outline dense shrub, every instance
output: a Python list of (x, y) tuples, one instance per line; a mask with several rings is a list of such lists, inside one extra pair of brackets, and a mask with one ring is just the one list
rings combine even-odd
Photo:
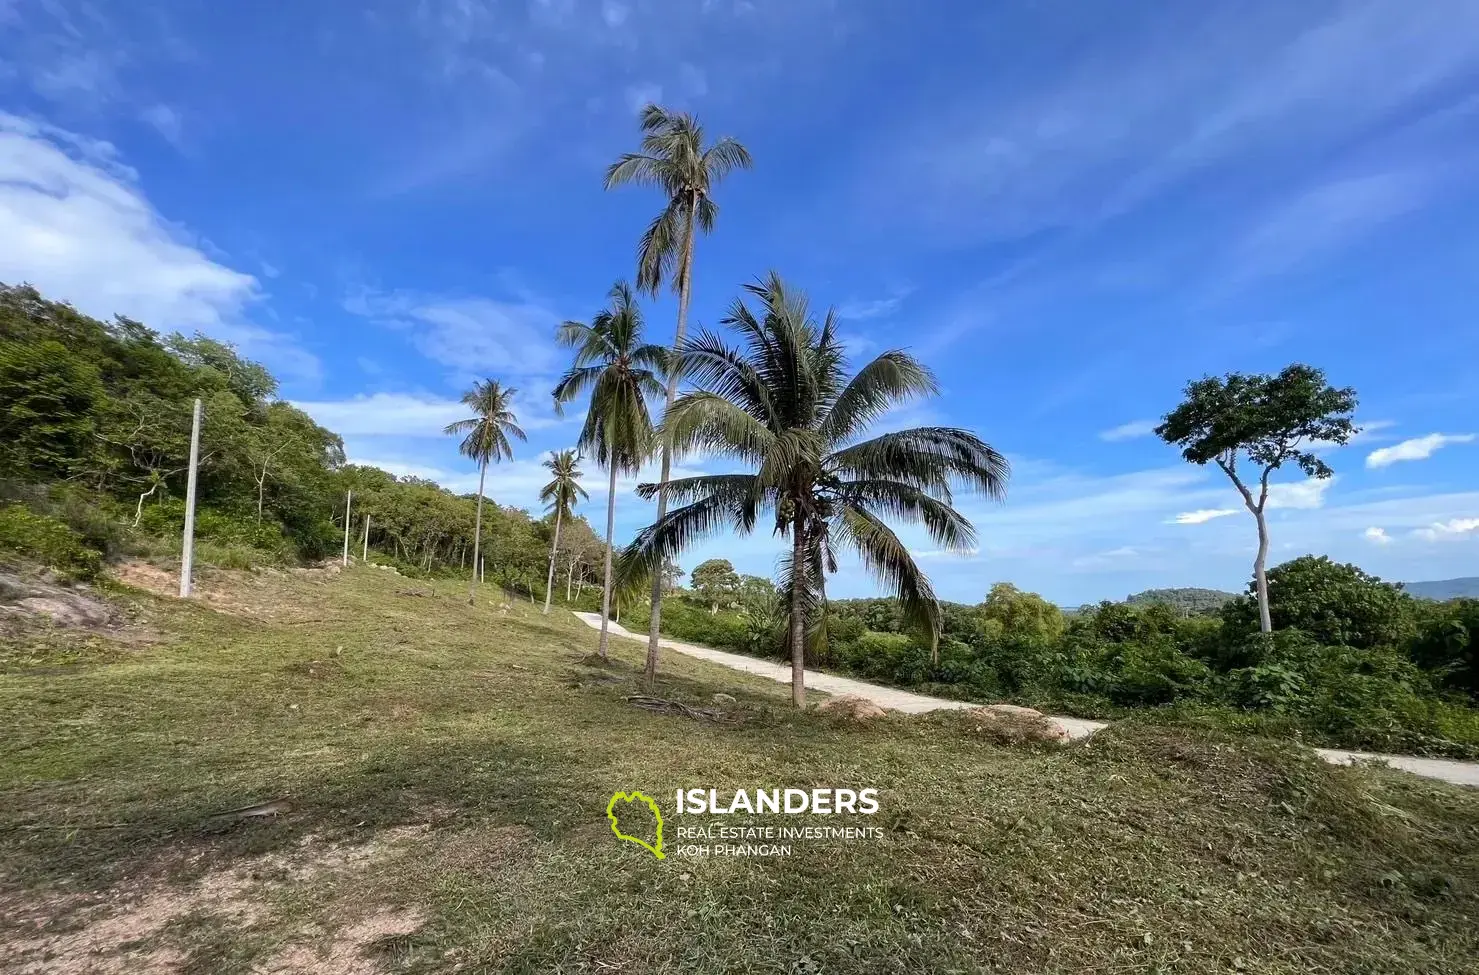
[[(1272, 624), (1276, 630), (1297, 628), (1323, 644), (1365, 648), (1402, 645), (1414, 635), (1415, 602), (1398, 587), (1366, 573), (1354, 565), (1337, 563), (1326, 557), (1304, 556), (1270, 569), (1267, 573)], [(1250, 594), (1225, 604), (1221, 615), (1228, 630), (1245, 634), (1257, 631), (1257, 609), (1250, 584)]]
[(1427, 618), (1422, 621), (1412, 647), (1412, 656), (1416, 663), (1431, 670), (1443, 685), (1466, 693), (1472, 697), (1479, 698), (1479, 599), (1458, 599), (1426, 610)]
[(22, 504), (10, 503), (0, 506), (0, 551), (6, 550), (42, 563), (71, 578), (88, 579), (95, 577), (101, 567), (102, 557), (99, 551), (88, 546), (81, 535), (59, 519), (33, 512)]
[[(1099, 718), (1153, 709), (1285, 736), (1298, 731), (1316, 742), (1353, 747), (1466, 755), (1479, 753), (1479, 711), (1464, 705), (1455, 695), (1474, 695), (1479, 681), (1479, 599), (1423, 604), (1358, 568), (1308, 557), (1274, 568), (1276, 632), (1258, 633), (1255, 606), (1240, 596), (1217, 615), (1189, 616), (1168, 603), (1102, 603), (1065, 618), (1037, 595), (998, 585), (980, 607), (944, 604), (944, 631), (937, 665), (921, 639), (903, 630), (896, 606), (886, 600), (844, 600), (831, 602), (826, 647), (814, 662), (860, 678), (940, 695), (982, 700), (1010, 699)], [(766, 656), (785, 656), (784, 606), (763, 614), (763, 622), (730, 616), (751, 635), (734, 643), (720, 615), (674, 600), (664, 612), (664, 629), (678, 637)]]

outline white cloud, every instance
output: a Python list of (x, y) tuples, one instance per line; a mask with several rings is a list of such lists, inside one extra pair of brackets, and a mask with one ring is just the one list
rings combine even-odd
[(1153, 420), (1139, 420), (1128, 422), (1107, 430), (1101, 431), (1098, 436), (1101, 440), (1113, 442), (1144, 437), (1152, 435), (1158, 423)]
[(1267, 502), (1267, 509), (1314, 509), (1323, 507), (1326, 493), (1337, 478), (1331, 477), (1326, 479), (1310, 478), (1303, 481), (1270, 485)]
[(1436, 451), (1450, 444), (1470, 443), (1476, 439), (1474, 434), (1447, 435), (1438, 433), (1428, 435), (1403, 441), (1390, 447), (1380, 448), (1370, 453), (1366, 459), (1366, 468), (1382, 468), (1398, 462), (1427, 459)]
[(154, 209), (138, 187), (138, 175), (119, 161), (114, 146), (0, 112), (0, 242), (0, 281), (32, 283), (49, 297), (70, 302), (80, 310), (103, 320), (120, 313), (163, 331), (202, 331), (240, 345), (245, 353), (298, 376), (315, 374), (318, 361), (287, 337), (248, 323), (243, 309), (258, 297), (257, 279), (217, 262)]
[(1414, 534), (1429, 541), (1444, 540), (1449, 540), (1472, 536), (1479, 534), (1479, 518), (1453, 518), (1443, 522), (1435, 522), (1426, 527), (1414, 530)]
[(417, 348), (430, 359), (468, 374), (484, 371), (498, 371), (517, 376), (551, 373), (562, 365), (552, 339), (562, 318), (531, 295), (522, 295), (513, 300), (425, 295), (404, 291), (385, 293), (363, 288), (345, 300), (345, 309), (410, 333)]
[(1238, 514), (1239, 509), (1231, 508), (1222, 508), (1220, 509), (1202, 509), (1181, 513), (1172, 518), (1168, 523), (1186, 525), (1202, 524), (1215, 519)]
[(1372, 526), (1365, 529), (1362, 536), (1375, 544), (1382, 545), (1390, 544), (1393, 540), (1391, 536), (1381, 527)]
[(176, 110), (167, 105), (160, 103), (149, 106), (140, 112), (140, 119), (153, 128), (170, 144), (179, 147), (182, 143), (182, 119)]
[[(457, 399), (409, 393), (378, 392), (336, 401), (298, 401), (293, 404), (306, 412), (322, 425), (345, 437), (392, 437), (441, 438), (446, 425), (469, 416), (469, 409)], [(582, 418), (577, 410), (563, 417), (556, 417), (542, 389), (526, 393), (521, 390), (514, 397), (512, 408), (521, 426), (527, 431), (544, 429), (562, 424), (579, 422)]]
[(1076, 558), (1071, 563), (1072, 568), (1088, 571), (1103, 571), (1123, 568), (1125, 563), (1138, 559), (1141, 553), (1138, 549), (1132, 546), (1122, 546), (1110, 550), (1094, 553)]
[(443, 436), (443, 428), (448, 424), (466, 417), (468, 408), (456, 400), (429, 397), (412, 394), (381, 392), (340, 401), (298, 401), (293, 404), (313, 417), (315, 421), (342, 436), (395, 436), (434, 437)]

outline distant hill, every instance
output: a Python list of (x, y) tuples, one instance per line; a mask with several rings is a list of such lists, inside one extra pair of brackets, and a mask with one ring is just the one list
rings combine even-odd
[(1217, 609), (1230, 600), (1237, 598), (1237, 594), (1218, 590), (1199, 588), (1166, 588), (1147, 590), (1127, 597), (1125, 602), (1131, 605), (1142, 605), (1156, 603), (1166, 604), (1188, 613), (1194, 613)]
[(1417, 597), (1439, 601), (1463, 597), (1479, 598), (1479, 577), (1465, 577), (1453, 579), (1403, 583), (1405, 591)]

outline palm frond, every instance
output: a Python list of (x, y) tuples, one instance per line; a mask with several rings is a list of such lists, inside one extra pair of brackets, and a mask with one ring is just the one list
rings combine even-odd
[(932, 649), (937, 648), (941, 627), (941, 610), (931, 585), (903, 543), (887, 525), (861, 507), (847, 505), (833, 522), (834, 534), (838, 541), (853, 549), (865, 567), (879, 583), (898, 598), (904, 618), (931, 641)]
[(718, 182), (735, 170), (740, 169), (750, 169), (753, 164), (749, 151), (738, 141), (730, 137), (723, 137), (711, 145), (703, 154), (703, 164), (712, 182)]
[(842, 444), (885, 414), (892, 408), (915, 399), (939, 394), (939, 386), (933, 374), (910, 355), (900, 350), (890, 350), (879, 355), (857, 372), (842, 390), (828, 411), (820, 429), (830, 444)]
[(708, 391), (696, 391), (680, 396), (667, 413), (659, 432), (676, 456), (683, 457), (699, 452), (748, 460), (758, 465), (770, 451), (776, 436), (753, 416), (728, 399)]
[(676, 197), (652, 222), (639, 240), (637, 252), (637, 283), (639, 290), (655, 296), (665, 281), (671, 280), (680, 255), (684, 230), (682, 201)]
[(950, 427), (920, 427), (886, 434), (838, 450), (828, 457), (828, 467), (846, 477), (894, 479), (947, 496), (952, 483), (963, 484), (996, 500), (1004, 499), (1011, 468), (1006, 458), (971, 432)]
[(864, 508), (875, 515), (879, 513), (913, 524), (921, 525), (940, 549), (967, 555), (976, 548), (976, 532), (970, 521), (948, 504), (911, 485), (891, 480), (874, 479), (843, 482), (836, 491), (843, 504)]

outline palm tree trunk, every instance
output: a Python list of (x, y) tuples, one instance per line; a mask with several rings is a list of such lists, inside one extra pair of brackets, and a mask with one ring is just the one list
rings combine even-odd
[(487, 466), (486, 460), (481, 466), (478, 495), (476, 506), (473, 561), (475, 568), (472, 580), (470, 581), (468, 601), (471, 605), (475, 600), (475, 595), (478, 582), (478, 573), (476, 569), (480, 564), (481, 513), (483, 503), (484, 485)]
[[(693, 256), (694, 228), (697, 195), (694, 191), (690, 197), (684, 238), (679, 266), (679, 301), (674, 346), (675, 352), (682, 347), (686, 332), (686, 320), (691, 294), (691, 271)], [(659, 652), (660, 627), (663, 589), (663, 573), (660, 567), (653, 575), (651, 613), (649, 625), (649, 640), (644, 679), (649, 686), (655, 683)], [(657, 523), (662, 523), (667, 507), (667, 489), (671, 473), (671, 453), (666, 441), (662, 446), (657, 513)], [(675, 399), (678, 377), (676, 372), (670, 372), (667, 380), (664, 415), (671, 410)]]
[(613, 461), (610, 465), (610, 479), (608, 497), (607, 526), (606, 531), (607, 543), (605, 557), (605, 572), (602, 601), (602, 623), (597, 653), (604, 659), (608, 657), (609, 625), (611, 613), (613, 578), (614, 513), (615, 507), (617, 473), (616, 465)]
[(799, 517), (793, 527), (793, 555), (791, 571), (790, 617), (789, 621), (792, 665), (792, 694), (794, 706), (799, 709), (805, 709), (804, 646), (804, 633), (805, 625), (802, 596), (804, 580), (802, 574), (806, 567), (804, 530)]
[(546, 590), (546, 596), (543, 611), (544, 616), (549, 614), (552, 596), (555, 565), (558, 549), (561, 526), (562, 509), (557, 505), (556, 512), (557, 516), (549, 559)]

